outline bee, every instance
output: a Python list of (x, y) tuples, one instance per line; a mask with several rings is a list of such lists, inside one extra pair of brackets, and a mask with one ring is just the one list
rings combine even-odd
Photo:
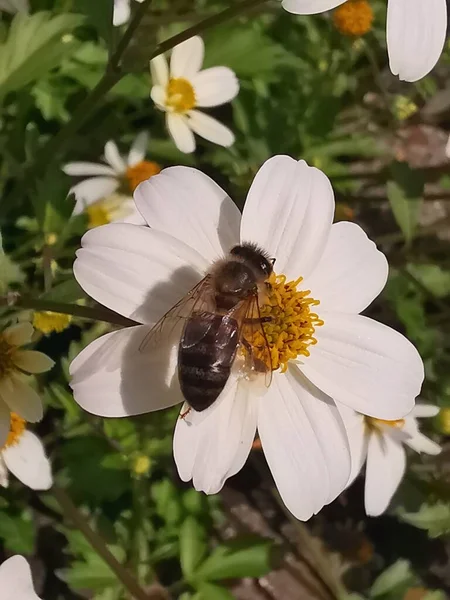
[[(215, 402), (223, 390), (230, 376), (233, 365), (240, 349), (243, 360), (243, 369), (247, 375), (259, 373), (265, 375), (266, 385), (270, 385), (271, 375), (271, 355), (263, 325), (271, 317), (260, 317), (260, 298), (266, 294), (269, 286), (268, 280), (273, 270), (274, 261), (264, 250), (253, 244), (245, 243), (233, 247), (226, 257), (214, 263), (204, 278), (189, 291), (187, 295), (171, 308), (152, 329), (141, 344), (141, 349), (149, 343), (158, 344), (168, 327), (172, 329), (182, 320), (183, 324), (178, 349), (178, 377), (182, 394), (189, 407), (199, 412), (204, 411)], [(257, 349), (251, 344), (255, 338), (259, 340)]]

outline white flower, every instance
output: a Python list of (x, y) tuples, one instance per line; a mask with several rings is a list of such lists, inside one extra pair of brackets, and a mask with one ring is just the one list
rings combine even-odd
[(426, 417), (432, 417), (438, 414), (439, 410), (436, 406), (418, 403), (409, 415), (400, 420), (380, 420), (367, 417), (353, 411), (346, 407), (339, 406), (349, 438), (352, 461), (352, 469), (349, 481), (349, 486), (356, 477), (366, 461), (365, 488), (365, 505), (366, 513), (371, 516), (378, 516), (386, 510), (402, 479), (406, 468), (406, 455), (404, 445), (408, 446), (417, 452), (422, 452), (432, 455), (440, 454), (441, 449), (439, 445), (421, 433), (418, 426), (417, 418)]
[(52, 484), (52, 475), (50, 462), (46, 455), (43, 444), (37, 436), (25, 428), (25, 421), (15, 413), (11, 413), (11, 423), (7, 441), (0, 451), (0, 485), (7, 488), (9, 484), (9, 477), (8, 470), (12, 473), (25, 485), (35, 490), (46, 490), (50, 488)]
[(63, 170), (67, 175), (88, 177), (72, 187), (71, 192), (75, 195), (76, 203), (73, 214), (79, 214), (86, 210), (89, 216), (91, 226), (95, 226), (118, 220), (125, 220), (129, 222), (141, 222), (131, 196), (138, 184), (159, 172), (160, 168), (157, 163), (144, 160), (148, 142), (148, 136), (147, 132), (141, 132), (135, 139), (126, 158), (121, 155), (115, 142), (110, 140), (105, 144), (104, 157), (107, 164), (84, 162), (72, 162), (64, 165)]
[(23, 12), (29, 12), (29, 5), (28, 0), (0, 0), (0, 12), (1, 10), (12, 13)]
[[(249, 191), (242, 218), (235, 204), (217, 184), (194, 168), (170, 167), (137, 188), (134, 199), (149, 227), (113, 223), (86, 233), (74, 265), (74, 274), (84, 290), (98, 302), (143, 324), (111, 333), (92, 342), (71, 364), (72, 386), (77, 403), (92, 413), (112, 417), (135, 415), (172, 406), (183, 401), (177, 377), (177, 337), (163, 339), (156, 350), (141, 348), (150, 324), (155, 322), (202, 278), (210, 265), (242, 240), (257, 243), (276, 259), (276, 269), (294, 283), (287, 289), (279, 276), (274, 284), (280, 296), (279, 313), (267, 327), (278, 326), (288, 331), (291, 323), (298, 324), (284, 342), (272, 328), (272, 339), (279, 342), (279, 355), (273, 346), (274, 358), (283, 367), (274, 371), (271, 385), (263, 396), (259, 387), (233, 373), (218, 400), (204, 412), (191, 411), (185, 418), (177, 420), (174, 437), (174, 455), (182, 480), (192, 480), (196, 489), (212, 494), (220, 490), (226, 479), (239, 471), (246, 462), (257, 428), (264, 452), (284, 502), (297, 518), (306, 519), (333, 500), (346, 486), (351, 468), (346, 432), (333, 398), (359, 411), (378, 418), (397, 419), (411, 411), (423, 379), (423, 364), (415, 348), (399, 333), (360, 314), (384, 288), (388, 271), (387, 261), (358, 225), (344, 221), (333, 225), (334, 197), (330, 182), (322, 172), (286, 156), (274, 156), (261, 167)], [(293, 361), (286, 357), (296, 348), (301, 352)], [(299, 322), (290, 317), (297, 309), (303, 313)], [(287, 308), (288, 290), (294, 301)], [(321, 301), (317, 309), (310, 297)]]
[[(413, 82), (419, 80), (430, 72), (439, 59), (445, 43), (447, 26), (447, 9), (446, 0), (387, 0), (387, 42), (390, 66), (391, 72), (402, 80)], [(289, 12), (296, 14), (315, 14), (330, 10), (342, 4), (347, 0), (283, 0), (282, 5)]]
[[(130, 0), (114, 0), (113, 21), (113, 26), (120, 26), (128, 22), (130, 18), (131, 11)], [(144, 0), (135, 0), (140, 3)]]
[(15, 555), (4, 562), (0, 565), (0, 596), (2, 600), (40, 600), (34, 590), (31, 571), (28, 563), (25, 558), (19, 555)]
[(151, 72), (154, 85), (151, 90), (151, 97), (158, 108), (166, 112), (166, 124), (169, 132), (179, 150), (188, 154), (195, 150), (195, 133), (207, 140), (222, 146), (229, 147), (234, 143), (234, 134), (226, 127), (210, 116), (195, 109), (199, 107), (214, 107), (231, 101), (239, 93), (239, 83), (233, 71), (223, 66), (200, 70), (203, 62), (204, 52), (203, 40), (199, 37), (195, 36), (173, 48), (169, 67), (166, 59), (162, 54), (150, 61)]
[(40, 397), (23, 379), (23, 373), (30, 374), (42, 373), (51, 369), (54, 363), (50, 358), (43, 353), (31, 350), (22, 350), (20, 347), (31, 342), (31, 338), (34, 330), (31, 324), (27, 322), (22, 322), (5, 329), (0, 335), (0, 446), (3, 446), (7, 439), (10, 429), (10, 412), (17, 413), (20, 417), (29, 422), (38, 422), (42, 417), (43, 411)]

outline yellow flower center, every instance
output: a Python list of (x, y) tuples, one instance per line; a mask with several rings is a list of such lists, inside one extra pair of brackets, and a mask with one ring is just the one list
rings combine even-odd
[(111, 221), (110, 220), (108, 212), (104, 202), (103, 201), (99, 201), (92, 204), (86, 208), (86, 212), (88, 216), (88, 227), (92, 228), (107, 224)]
[(439, 415), (440, 425), (442, 432), (447, 435), (450, 435), (450, 408), (442, 408)]
[(196, 104), (196, 100), (194, 88), (189, 81), (183, 78), (171, 78), (167, 86), (166, 93), (167, 94), (166, 105), (176, 113), (184, 113), (194, 108)]
[(418, 111), (418, 107), (413, 101), (408, 98), (404, 96), (396, 96), (394, 104), (394, 110), (396, 117), (400, 120), (404, 120), (408, 119)]
[(349, 0), (334, 10), (333, 19), (336, 27), (343, 35), (358, 37), (363, 35), (369, 32), (372, 26), (374, 16), (372, 8), (367, 0)]
[(150, 161), (141, 161), (133, 166), (128, 168), (125, 175), (130, 191), (130, 192), (134, 192), (138, 185), (142, 182), (147, 180), (151, 177), (161, 172), (161, 167), (157, 163)]
[(15, 413), (11, 411), (10, 416), (10, 430), (8, 434), (7, 440), (2, 448), (2, 450), (6, 448), (17, 444), (20, 438), (25, 430), (26, 426), (25, 420)]
[(393, 420), (386, 420), (365, 416), (364, 418), (366, 426), (373, 431), (380, 431), (384, 427), (390, 427), (396, 429), (402, 429), (405, 423), (405, 419)]
[(129, 196), (118, 193), (114, 193), (109, 196), (98, 201), (90, 205), (85, 209), (88, 216), (88, 227), (92, 228), (107, 224), (118, 219), (125, 218), (130, 212), (130, 207), (126, 205), (126, 201), (130, 200)]
[[(270, 319), (262, 325), (270, 349), (272, 370), (280, 368), (282, 372), (286, 371), (289, 360), (293, 360), (300, 356), (309, 357), (309, 346), (318, 343), (314, 336), (315, 328), (325, 324), (312, 309), (320, 302), (310, 297), (310, 290), (301, 290), (297, 289), (303, 278), (287, 282), (285, 275), (278, 275), (272, 274), (268, 282), (269, 284), (266, 303), (261, 306), (260, 315)], [(264, 347), (264, 340), (261, 332), (257, 331), (250, 342), (253, 348), (254, 355), (260, 360), (265, 360)]]
[(62, 314), (49, 311), (45, 311), (41, 312), (35, 312), (33, 318), (33, 327), (45, 334), (49, 334), (53, 332), (59, 333), (65, 330), (69, 325), (72, 319), (71, 315)]
[(132, 467), (135, 474), (139, 476), (148, 474), (151, 466), (150, 458), (144, 455), (138, 455), (135, 459)]
[(0, 380), (8, 376), (12, 372), (16, 369), (14, 361), (14, 354), (16, 347), (9, 344), (4, 337), (0, 334)]

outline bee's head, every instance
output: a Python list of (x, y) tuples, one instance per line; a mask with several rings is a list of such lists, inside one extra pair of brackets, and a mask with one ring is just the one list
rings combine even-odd
[(273, 266), (275, 259), (270, 258), (267, 252), (266, 252), (255, 244), (249, 243), (243, 243), (243, 244), (235, 246), (230, 250), (230, 255), (237, 257), (243, 262), (251, 268), (255, 276), (258, 281), (264, 281), (269, 278), (273, 270)]

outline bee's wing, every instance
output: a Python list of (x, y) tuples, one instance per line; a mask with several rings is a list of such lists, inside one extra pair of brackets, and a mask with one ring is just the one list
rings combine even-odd
[(179, 301), (155, 324), (142, 341), (139, 347), (139, 351), (141, 352), (150, 348), (157, 348), (163, 339), (170, 337), (173, 333), (177, 325), (183, 324), (194, 312), (211, 311), (213, 303), (210, 291), (210, 277), (208, 274), (197, 284)]

